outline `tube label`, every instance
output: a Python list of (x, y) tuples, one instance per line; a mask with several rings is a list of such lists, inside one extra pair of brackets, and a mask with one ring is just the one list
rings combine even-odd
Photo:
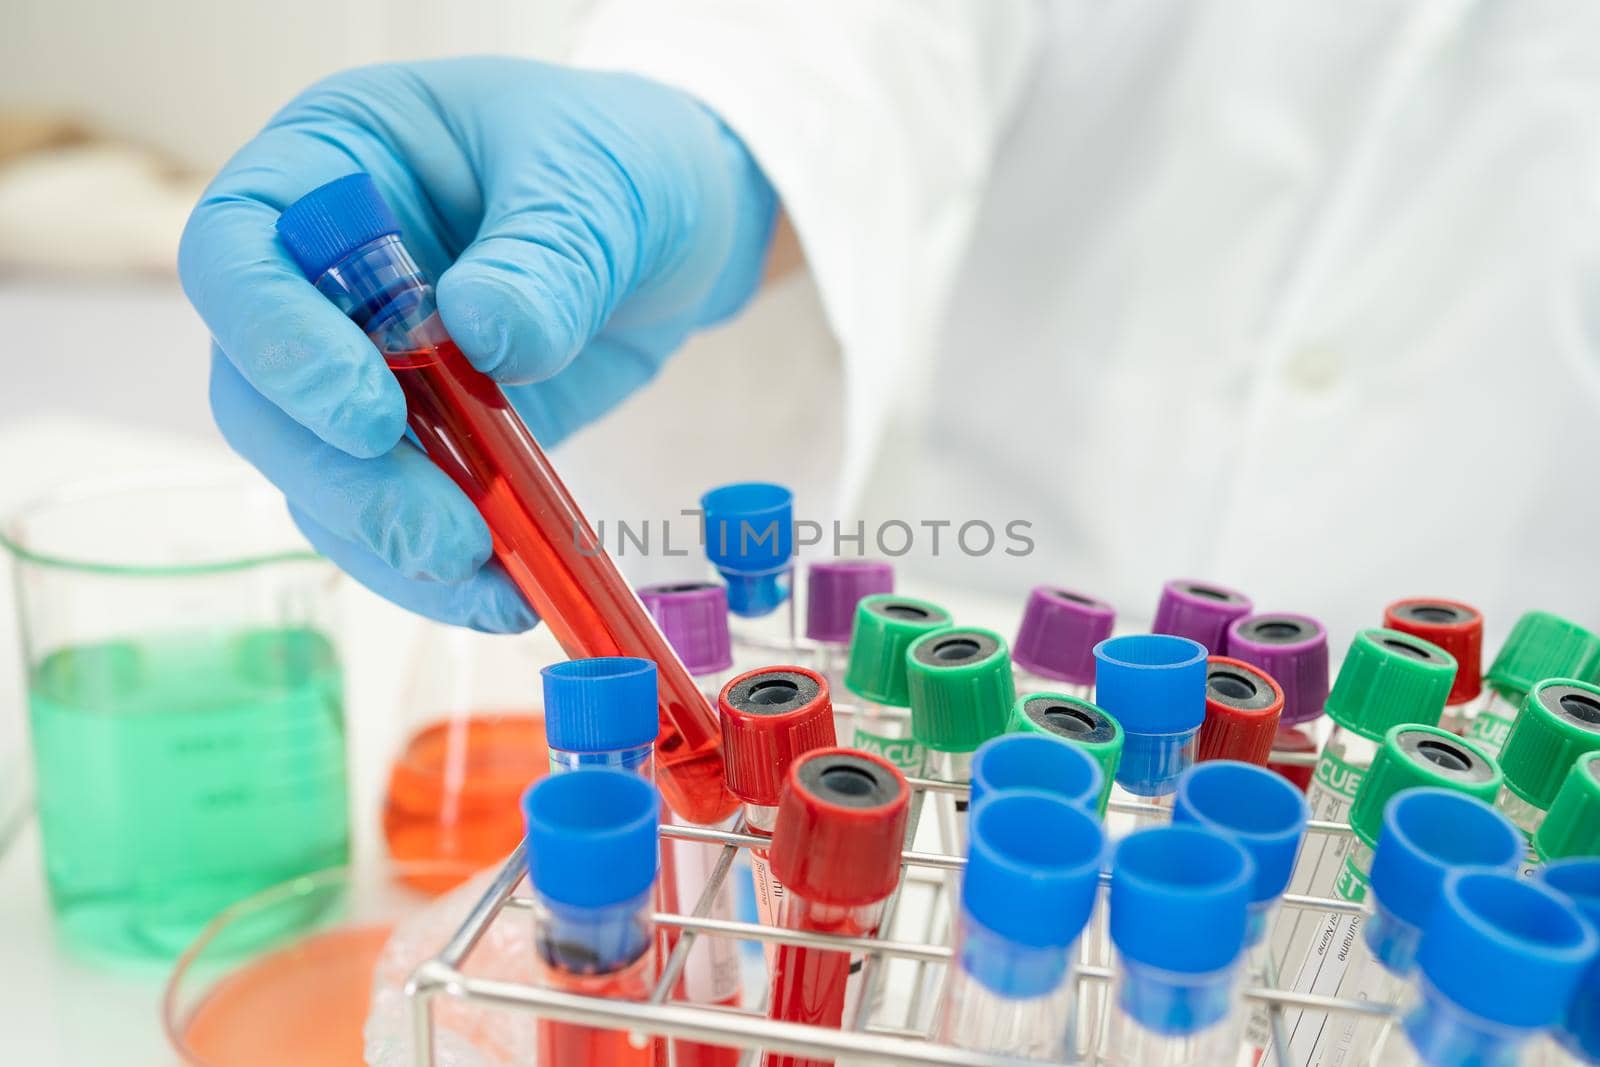
[(921, 773), (924, 762), (923, 748), (911, 738), (889, 736), (872, 733), (858, 727), (854, 731), (852, 745), (856, 749), (882, 757), (904, 773), (916, 775)]
[(1477, 743), (1485, 752), (1493, 757), (1498, 758), (1509, 736), (1512, 722), (1486, 709), (1473, 718), (1469, 726), (1467, 734), (1468, 739)]

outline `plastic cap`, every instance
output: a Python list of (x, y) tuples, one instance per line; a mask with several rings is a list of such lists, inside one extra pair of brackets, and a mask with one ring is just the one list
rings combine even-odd
[(1183, 974), (1206, 974), (1233, 965), (1246, 941), (1248, 907), (1254, 880), (1254, 865), (1248, 854), (1228, 838), (1196, 827), (1179, 825), (1139, 830), (1123, 839), (1114, 852), (1110, 893), (1110, 936), (1121, 955), (1148, 966)]
[(542, 669), (546, 736), (549, 747), (560, 751), (590, 753), (623, 751), (653, 744), (659, 731), (656, 663), (635, 657), (601, 657), (556, 663)]
[(1384, 909), (1415, 928), (1425, 928), (1437, 904), (1446, 876), (1454, 870), (1473, 867), (1514, 871), (1525, 854), (1525, 842), (1520, 832), (1505, 816), (1480, 799), (1443, 789), (1423, 787), (1392, 796), (1382, 810), (1382, 823), (1369, 874), (1369, 890)]
[(993, 631), (973, 628), (949, 628), (926, 633), (912, 644), (907, 653), (907, 676), (912, 735), (921, 745), (938, 751), (973, 752), (985, 741), (1005, 732), (1016, 696), (1011, 664), (1005, 640)]
[(1441, 728), (1416, 725), (1391, 727), (1376, 753), (1371, 766), (1361, 779), (1349, 812), (1349, 824), (1357, 837), (1368, 846), (1374, 846), (1382, 828), (1385, 808), (1391, 798), (1406, 790), (1424, 787), (1447, 789), (1492, 804), (1505, 780), (1493, 760), (1469, 742)]
[(278, 237), (307, 278), (314, 281), (353, 252), (382, 236), (401, 233), (400, 226), (369, 174), (358, 172), (331, 181), (302, 196), (281, 213), (275, 225)]
[(1151, 629), (1153, 633), (1184, 637), (1198, 642), (1210, 652), (1223, 655), (1227, 650), (1227, 636), (1230, 623), (1251, 613), (1252, 604), (1248, 597), (1234, 590), (1207, 582), (1179, 579), (1165, 582)]
[(1588, 681), (1600, 681), (1600, 638), (1586, 629), (1560, 617), (1546, 612), (1528, 612), (1519, 618), (1483, 678), (1499, 690), (1520, 696), (1540, 681), (1549, 678), (1573, 678)]
[(801, 667), (777, 667), (760, 668), (737, 676), (723, 688), (718, 698), (728, 788), (745, 803), (774, 808), (779, 802), (783, 783), (794, 760), (809, 751), (836, 746), (833, 712), (826, 682), (821, 675)]
[(1096, 661), (1096, 702), (1112, 714), (1129, 734), (1166, 734), (1197, 729), (1205, 718), (1206, 649), (1194, 640), (1172, 636), (1141, 634), (1110, 638), (1099, 643), (1094, 650)]
[(713, 582), (680, 582), (644, 586), (637, 591), (640, 599), (691, 675), (704, 675), (728, 670), (734, 664), (728, 618), (729, 609), (725, 587)]
[(726, 582), (730, 611), (744, 617), (760, 617), (771, 613), (789, 597), (789, 572), (793, 555), (793, 495), (787, 488), (774, 484), (752, 482), (731, 484), (712, 490), (701, 497), (707, 557)]
[[(1590, 968), (1568, 1008), (1562, 1025), (1561, 1043), (1587, 1062), (1600, 1062), (1600, 959)], [(1539, 878), (1549, 887), (1571, 900), (1592, 925), (1600, 929), (1600, 858), (1586, 857), (1564, 860), (1545, 865), (1539, 872)]]
[(1376, 742), (1394, 725), (1409, 723), (1437, 725), (1454, 680), (1455, 662), (1449, 654), (1426, 640), (1391, 630), (1376, 628), (1360, 631), (1355, 635), (1326, 702), (1328, 715), (1341, 727)]
[(808, 570), (806, 623), (806, 636), (815, 642), (843, 643), (850, 640), (857, 604), (866, 596), (892, 593), (894, 588), (894, 568), (889, 562), (869, 560), (834, 560), (811, 564)]
[(1013, 647), (1013, 659), (1018, 666), (1038, 676), (1077, 685), (1092, 685), (1095, 671), (1094, 646), (1112, 635), (1115, 611), (1106, 603), (1070, 590), (1041, 586), (1031, 590)]
[(1088, 812), (1054, 794), (1035, 791), (1015, 791), (991, 796), (971, 810), (969, 851), (961, 888), (963, 909), (989, 930), (1017, 944), (1039, 948), (1068, 946), (1076, 940), (1090, 917), (1096, 898), (1105, 842), (1100, 826)]
[(1461, 704), (1476, 698), (1481, 691), (1482, 675), (1481, 661), (1483, 632), (1482, 614), (1470, 605), (1456, 601), (1441, 599), (1413, 598), (1394, 602), (1385, 609), (1383, 626), (1428, 640), (1454, 657), (1457, 662), (1457, 675), (1449, 697), (1449, 704)]
[(819, 903), (852, 907), (878, 902), (888, 896), (898, 882), (901, 855), (909, 807), (910, 788), (898, 770), (880, 757), (852, 750), (833, 748), (811, 751), (793, 763), (781, 795), (769, 857), (772, 873), (790, 892)]
[(1077, 697), (1062, 694), (1042, 693), (1023, 696), (1015, 704), (1009, 729), (1013, 732), (1027, 732), (1059, 739), (1083, 750), (1095, 760), (1102, 770), (1103, 780), (1096, 807), (1098, 815), (1103, 819), (1108, 804), (1110, 787), (1119, 769), (1125, 736), (1124, 732), (1113, 717), (1095, 704)]
[(988, 795), (1002, 791), (1022, 789), (1050, 793), (1092, 812), (1096, 811), (1106, 776), (1100, 765), (1086, 749), (1047, 735), (1020, 733), (992, 739), (981, 746), (972, 759), (970, 770), (971, 789), (970, 802), (975, 806)]
[(1590, 753), (1573, 765), (1533, 838), (1535, 852), (1542, 860), (1549, 861), (1575, 856), (1600, 855), (1600, 753)]
[(608, 768), (584, 768), (542, 778), (524, 793), (522, 804), (526, 824), (529, 877), (534, 890), (544, 899), (570, 907), (599, 908), (632, 900), (650, 889), (657, 875), (657, 830), (662, 801), (655, 787), (640, 775)]
[(1309, 815), (1309, 806), (1303, 794), (1279, 775), (1247, 762), (1214, 761), (1192, 767), (1179, 780), (1172, 815), (1173, 824), (1191, 824), (1230, 839), (1247, 851), (1255, 865), (1250, 902), (1260, 904), (1277, 899), (1289, 884)]
[(1549, 1026), (1560, 1018), (1578, 982), (1600, 948), (1600, 938), (1571, 902), (1542, 884), (1502, 871), (1456, 871), (1447, 877), (1439, 903), (1428, 922), (1417, 964), (1438, 992), (1461, 1009), (1484, 1020), (1512, 1028), (1533, 1029)]
[(1568, 679), (1550, 679), (1536, 684), (1527, 695), (1521, 711), (1513, 723), (1499, 758), (1507, 788), (1514, 794), (1541, 811), (1549, 808), (1574, 762), (1583, 755), (1600, 749), (1600, 686)]
[(951, 624), (951, 617), (945, 609), (926, 601), (886, 594), (864, 597), (857, 605), (845, 682), (846, 688), (862, 698), (887, 706), (906, 707), (909, 703), (907, 683), (906, 651), (922, 634)]
[(1305, 615), (1277, 613), (1253, 615), (1234, 621), (1228, 632), (1228, 656), (1261, 669), (1277, 682), (1284, 695), (1280, 725), (1291, 726), (1311, 721), (1322, 715), (1329, 691), (1329, 657), (1326, 632), (1318, 621)]
[(1205, 717), (1197, 737), (1196, 760), (1234, 760), (1261, 765), (1267, 762), (1279, 725), (1284, 699), (1282, 690), (1273, 678), (1243, 661), (1226, 657), (1208, 657)]

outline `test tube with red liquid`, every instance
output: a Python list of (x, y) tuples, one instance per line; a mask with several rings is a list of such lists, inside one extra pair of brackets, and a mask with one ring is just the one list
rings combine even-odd
[(638, 656), (658, 664), (660, 734), (656, 752), (663, 792), (674, 811), (699, 824), (714, 823), (735, 811), (738, 802), (724, 787), (718, 727), (713, 710), (608, 555), (533, 436), (497, 385), (468, 362), (446, 332), (437, 312), (433, 288), (400, 240), (400, 227), (369, 175), (356, 172), (322, 186), (291, 204), (278, 219), (278, 235), (309, 280), (370, 336), (406, 394), (409, 427), (427, 454), (471, 498), (491, 530), (496, 558), (571, 657)]
[[(613, 768), (590, 766), (543, 778), (523, 795), (529, 881), (535, 898), (535, 977), (542, 986), (609, 999), (646, 1000), (659, 971), (650, 909), (657, 875), (657, 828), (661, 804), (657, 789), (638, 774)], [(542, 1017), (537, 1020), (538, 1063), (555, 1065), (625, 1067), (657, 1067), (662, 1062), (660, 1042), (651, 1039), (637, 1045), (626, 1030), (603, 1029)]]
[[(787, 888), (778, 909), (778, 926), (850, 937), (871, 937), (878, 931), (886, 900), (899, 882), (901, 850), (909, 811), (910, 790), (903, 776), (887, 760), (855, 751), (834, 748), (811, 751), (792, 765), (780, 799), (770, 855), (773, 875)], [(851, 990), (852, 957), (850, 952), (785, 944), (779, 946), (772, 972), (769, 1015), (773, 1019), (836, 1028), (841, 1025)], [(768, 1053), (763, 1067), (826, 1067), (831, 1061)]]

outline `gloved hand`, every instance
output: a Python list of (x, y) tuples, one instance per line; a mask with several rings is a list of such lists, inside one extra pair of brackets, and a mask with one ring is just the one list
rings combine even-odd
[(403, 241), (436, 283), (441, 319), (469, 361), (501, 382), (536, 437), (547, 447), (611, 408), (650, 378), (691, 332), (737, 312), (757, 286), (775, 214), (773, 191), (736, 137), (699, 103), (678, 91), (637, 77), (577, 71), (527, 60), (477, 58), (364, 68), (333, 76), (297, 98), (229, 162), (204, 194), (183, 235), (178, 264), (185, 291), (214, 336), (210, 402), (228, 443), (285, 493), (294, 518), (315, 547), (372, 590), (423, 615), (488, 631), (514, 632), (534, 625), (532, 611), (491, 556), (490, 532), (469, 501), (407, 438), (402, 391), (371, 342), (305, 279), (275, 238), (274, 221), (285, 206), (317, 185), (357, 170), (369, 171), (403, 226)]

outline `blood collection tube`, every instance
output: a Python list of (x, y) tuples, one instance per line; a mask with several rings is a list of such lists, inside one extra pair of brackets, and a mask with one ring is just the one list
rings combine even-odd
[(1528, 612), (1519, 618), (1483, 677), (1485, 691), (1479, 702), (1469, 710), (1466, 735), (1490, 755), (1498, 757), (1529, 691), (1537, 682), (1550, 678), (1566, 678), (1600, 682), (1600, 637), (1573, 623), (1547, 612)]
[[(1580, 980), (1563, 1017), (1557, 1024), (1551, 1037), (1554, 1046), (1545, 1060), (1545, 1067), (1600, 1063), (1600, 957)], [(1564, 860), (1549, 864), (1540, 871), (1539, 878), (1544, 885), (1569, 899), (1593, 926), (1600, 930), (1600, 857), (1583, 857)]]
[(1536, 857), (1544, 863), (1577, 856), (1600, 855), (1600, 753), (1591, 753), (1576, 761), (1568, 773), (1546, 815), (1533, 835), (1533, 850)]
[(1318, 746), (1312, 723), (1322, 716), (1329, 690), (1329, 658), (1326, 633), (1321, 624), (1309, 616), (1283, 613), (1251, 615), (1234, 621), (1228, 631), (1228, 655), (1262, 670), (1277, 682), (1285, 697), (1273, 748), (1282, 755), (1301, 757), (1305, 762), (1288, 763), (1269, 760), (1268, 766), (1304, 790), (1309, 787)]
[(1227, 654), (1228, 629), (1232, 622), (1251, 613), (1253, 604), (1243, 593), (1212, 583), (1177, 578), (1164, 584), (1151, 628), (1152, 633), (1188, 638), (1201, 644), (1209, 654)]
[(1015, 733), (1034, 733), (1061, 740), (1081, 749), (1097, 762), (1102, 772), (1102, 783), (1096, 805), (1097, 818), (1104, 819), (1112, 785), (1120, 764), (1125, 735), (1121, 727), (1113, 717), (1097, 705), (1083, 699), (1064, 694), (1041, 693), (1021, 696), (1014, 705), (1009, 730)]
[(1117, 845), (1112, 864), (1110, 896), (1110, 930), (1116, 953), (1110, 1009), (1099, 1031), (1097, 1063), (1117, 1067), (1194, 1067), (1232, 1063), (1238, 1054), (1240, 965), (1247, 929), (1254, 863), (1243, 849), (1227, 838), (1193, 826), (1175, 825), (1136, 830)]
[(1600, 686), (1568, 679), (1548, 679), (1533, 686), (1509, 733), (1499, 761), (1505, 775), (1505, 786), (1496, 804), (1529, 838), (1537, 831), (1571, 768), (1585, 754), (1600, 750)]
[[(1073, 948), (1093, 909), (1105, 845), (1104, 833), (1088, 810), (1053, 794), (1024, 789), (989, 794), (974, 810), (970, 846), (963, 878), (954, 959), (938, 1015), (938, 1039), (961, 1048), (1066, 1063), (1071, 1049), (1074, 1006)], [(1038, 743), (1067, 750), (1039, 738)]]
[(946, 610), (929, 602), (895, 595), (876, 595), (863, 598), (857, 605), (845, 682), (847, 690), (857, 699), (855, 718), (848, 742), (841, 739), (841, 744), (882, 756), (906, 774), (920, 774), (923, 763), (923, 752), (911, 735), (906, 649), (924, 633), (950, 625), (951, 617)]
[[(1003, 637), (991, 630), (952, 627), (927, 633), (912, 643), (907, 653), (907, 676), (913, 736), (924, 753), (923, 777), (951, 783), (969, 783), (971, 758), (982, 743), (1005, 732), (1016, 697), (1009, 653)], [(957, 855), (965, 853), (966, 798), (944, 792), (935, 798), (942, 840), (947, 852)]]
[(643, 586), (638, 591), (639, 597), (702, 692), (714, 702), (733, 666), (732, 646), (728, 620), (728, 606), (725, 588), (716, 582), (678, 582)]
[(1207, 661), (1205, 717), (1197, 737), (1195, 761), (1235, 760), (1264, 767), (1272, 750), (1284, 702), (1283, 692), (1276, 681), (1267, 674), (1242, 661), (1221, 656), (1210, 656)]
[[(814, 667), (827, 681), (832, 692), (843, 692), (852, 630), (858, 604), (865, 597), (892, 593), (894, 589), (894, 568), (886, 561), (858, 559), (836, 559), (812, 563), (807, 570), (806, 636), (815, 649)], [(836, 721), (836, 732), (844, 739), (849, 723), (842, 718)]]
[[(523, 796), (529, 881), (535, 898), (535, 972), (538, 983), (561, 990), (614, 999), (641, 1000), (648, 996), (658, 971), (650, 906), (657, 872), (657, 826), (661, 803), (656, 788), (640, 776), (615, 769), (592, 767), (543, 778)], [(661, 1062), (656, 1041), (636, 1047), (625, 1031), (600, 1029), (541, 1017), (538, 1021), (538, 1062), (545, 1064), (654, 1067)]]
[[(881, 921), (884, 903), (899, 881), (901, 852), (909, 811), (910, 789), (898, 769), (880, 757), (836, 748), (811, 751), (792, 764), (781, 795), (770, 856), (773, 876), (787, 888), (778, 908), (778, 925), (785, 928), (855, 937), (873, 937)], [(831, 1027), (839, 1027), (848, 1001), (860, 994), (851, 987), (852, 962), (850, 952), (780, 944), (772, 971), (769, 1014), (772, 1019)], [(765, 1067), (825, 1067), (828, 1062), (770, 1053), (764, 1059)]]
[(471, 499), (491, 529), (496, 557), (571, 658), (635, 655), (656, 662), (659, 672), (660, 759), (663, 791), (674, 810), (699, 823), (714, 823), (738, 807), (724, 785), (716, 715), (610, 558), (534, 438), (496, 384), (469, 364), (446, 332), (437, 313), (433, 290), (400, 240), (400, 227), (369, 175), (357, 172), (324, 185), (291, 204), (277, 220), (278, 236), (307, 277), (366, 333), (383, 355), (406, 396), (409, 427), (426, 453)]
[(1482, 691), (1482, 661), (1483, 617), (1477, 609), (1462, 602), (1442, 599), (1411, 598), (1393, 602), (1385, 608), (1383, 626), (1428, 640), (1452, 655), (1457, 660), (1457, 675), (1439, 725), (1453, 733), (1464, 734), (1468, 723), (1468, 711)]
[[(1394, 796), (1419, 787), (1446, 789), (1492, 805), (1504, 781), (1498, 766), (1464, 739), (1439, 727), (1402, 725), (1391, 728), (1361, 783), (1348, 814), (1353, 840), (1333, 889), (1334, 897), (1355, 903), (1364, 902), (1376, 843), (1382, 828), (1385, 807)], [(1290, 941), (1279, 978), (1282, 985), (1297, 992), (1325, 993), (1347, 998), (1359, 996), (1370, 972), (1370, 958), (1360, 937), (1361, 918), (1351, 914), (1303, 912), (1299, 938)], [(1347, 1058), (1350, 1031), (1324, 1013), (1285, 1011), (1293, 1062), (1306, 1064), (1337, 1063)]]
[(1095, 669), (1093, 646), (1112, 635), (1115, 615), (1111, 605), (1075, 591), (1039, 585), (1030, 592), (1012, 650), (1019, 692), (1042, 690), (1064, 693), (1084, 699), (1092, 698)]
[(748, 620), (735, 635), (736, 642), (762, 654), (778, 654), (792, 659), (796, 648), (796, 626), (793, 590), (793, 493), (785, 487), (769, 483), (749, 482), (726, 485), (709, 491), (701, 499), (706, 556), (726, 584), (729, 610), (740, 619)]
[(588, 766), (610, 767), (636, 773), (654, 782), (655, 776), (653, 753), (660, 726), (657, 716), (657, 667), (652, 661), (631, 657), (604, 657), (569, 661), (548, 665), (541, 670), (544, 699), (546, 733), (551, 771), (561, 772)]
[(1063, 742), (1048, 735), (1018, 733), (992, 739), (984, 743), (971, 759), (970, 809), (975, 809), (985, 796), (1003, 791), (1028, 790), (1053, 794), (1081, 807), (1098, 819), (1098, 806), (1105, 775), (1099, 764), (1084, 748)]
[[(1440, 896), (1445, 878), (1452, 870), (1470, 867), (1514, 871), (1523, 849), (1519, 834), (1504, 817), (1475, 797), (1435, 787), (1420, 787), (1397, 793), (1385, 803), (1360, 924), (1360, 948), (1341, 988), (1343, 995), (1369, 1003), (1394, 1006), (1412, 975), (1423, 933)], [(1334, 1015), (1326, 1020), (1331, 1037), (1322, 1043), (1323, 1063), (1356, 1062), (1363, 1054), (1374, 1060), (1390, 1029), (1389, 1020)]]
[(1396, 1048), (1383, 1061), (1396, 1067), (1440, 1067), (1517, 1064), (1539, 1036), (1560, 1022), (1575, 990), (1600, 950), (1600, 936), (1569, 899), (1536, 881), (1501, 871), (1457, 870), (1448, 876), (1418, 953), (1418, 974), (1400, 1023), (1388, 1044)]
[[(794, 761), (812, 750), (835, 747), (834, 722), (828, 688), (821, 674), (804, 668), (779, 666), (757, 669), (732, 679), (718, 697), (730, 789), (744, 804), (745, 828), (750, 833), (771, 838), (774, 831), (783, 784)], [(759, 918), (765, 924), (775, 923), (784, 889), (772, 876), (767, 849), (750, 849)], [(767, 952), (770, 964), (776, 948), (769, 943)]]
[[(1428, 641), (1395, 631), (1375, 628), (1356, 633), (1328, 697), (1326, 711), (1335, 724), (1320, 753), (1312, 783), (1307, 793), (1312, 819), (1344, 824), (1348, 819), (1349, 807), (1389, 728), (1403, 723), (1436, 724), (1453, 681), (1454, 659)], [(1354, 839), (1346, 835), (1310, 830), (1288, 892), (1293, 894), (1327, 896), (1333, 893)], [(1304, 957), (1315, 913), (1287, 910), (1273, 922), (1272, 958), (1295, 965)]]
[(1170, 799), (1180, 775), (1193, 763), (1197, 731), (1205, 718), (1206, 649), (1190, 638), (1152, 634), (1109, 638), (1095, 647), (1097, 703), (1113, 715), (1126, 734), (1115, 782), (1120, 792), (1129, 799), (1158, 804)]

